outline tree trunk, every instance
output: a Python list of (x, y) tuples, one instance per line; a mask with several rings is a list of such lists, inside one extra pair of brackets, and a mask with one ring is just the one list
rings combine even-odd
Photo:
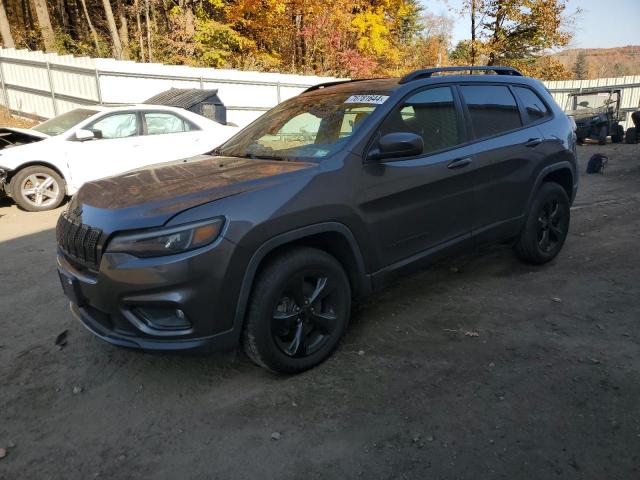
[(34, 0), (35, 9), (42, 38), (44, 45), (45, 51), (50, 52), (54, 51), (55, 47), (55, 35), (52, 26), (46, 0)]
[(99, 38), (96, 30), (91, 20), (88, 9), (87, 10), (86, 0), (80, 0), (83, 12), (85, 17), (93, 39), (96, 52), (97, 56), (101, 54), (100, 49)]
[(65, 9), (64, 0), (57, 0), (57, 5), (58, 13), (63, 29), (63, 31), (67, 32), (68, 25), (66, 12)]
[(122, 0), (116, 0), (116, 4), (117, 14), (120, 26), (118, 32), (122, 47), (122, 52), (121, 56), (123, 60), (127, 60), (130, 58), (129, 37), (127, 15), (127, 13), (124, 7)]
[(140, 59), (143, 63), (145, 60), (145, 52), (142, 27), (141, 22), (141, 13), (140, 9), (139, 0), (134, 0), (134, 7), (136, 15), (136, 20), (137, 30), (136, 35), (138, 40), (140, 53)]
[(2, 38), (3, 46), (6, 48), (15, 48), (15, 43), (11, 33), (10, 26), (7, 15), (4, 0), (0, 0), (0, 33)]
[(113, 57), (119, 60), (123, 59), (122, 58), (122, 46), (119, 35), (112, 8), (109, 0), (102, 0), (103, 5), (108, 26), (112, 42), (113, 52)]
[(471, 0), (471, 59), (471, 65), (475, 67), (476, 57), (476, 0)]
[(34, 29), (33, 18), (30, 3), (28, 0), (22, 0), (22, 8), (24, 20), (25, 27), (30, 29)]
[(147, 40), (147, 44), (148, 56), (149, 62), (153, 62), (152, 47), (151, 29), (150, 20), (150, 9), (149, 0), (145, 0), (145, 18), (146, 26)]
[(500, 2), (498, 2), (496, 11), (495, 16), (494, 29), (491, 42), (491, 50), (487, 64), (489, 66), (494, 66), (496, 63), (498, 57), (497, 52), (503, 31), (503, 24), (505, 15)]

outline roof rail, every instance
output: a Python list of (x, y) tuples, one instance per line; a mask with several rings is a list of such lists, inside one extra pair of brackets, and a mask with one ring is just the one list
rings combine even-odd
[(452, 67), (441, 67), (417, 70), (406, 75), (400, 79), (399, 83), (402, 84), (412, 81), (424, 78), (429, 78), (434, 74), (445, 72), (459, 72), (488, 71), (492, 71), (499, 75), (503, 75), (522, 76), (522, 73), (516, 69), (511, 67), (497, 66), (456, 66)]
[(360, 79), (353, 79), (333, 81), (324, 83), (317, 84), (310, 87), (303, 91), (302, 93), (305, 93), (329, 87), (336, 85), (347, 83), (359, 82), (360, 81), (374, 80), (374, 78), (364, 78)]

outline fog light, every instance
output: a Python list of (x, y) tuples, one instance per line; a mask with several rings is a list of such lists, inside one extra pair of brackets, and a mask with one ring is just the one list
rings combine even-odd
[(193, 326), (183, 310), (169, 307), (146, 307), (137, 307), (132, 310), (138, 318), (150, 327), (157, 330), (182, 330), (189, 329)]

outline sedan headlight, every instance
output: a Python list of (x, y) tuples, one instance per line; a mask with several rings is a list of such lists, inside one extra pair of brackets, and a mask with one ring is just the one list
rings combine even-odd
[(117, 235), (112, 239), (107, 248), (107, 252), (127, 253), (139, 257), (154, 257), (175, 254), (199, 248), (210, 244), (217, 239), (225, 221), (221, 217), (216, 219), (169, 228), (151, 230), (139, 233)]

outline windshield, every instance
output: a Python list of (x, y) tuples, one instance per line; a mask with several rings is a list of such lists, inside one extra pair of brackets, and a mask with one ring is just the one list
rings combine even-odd
[(220, 147), (215, 153), (224, 156), (287, 160), (319, 161), (340, 150), (365, 119), (381, 104), (388, 99), (388, 95), (370, 92), (355, 95), (351, 93), (340, 93), (298, 97), (283, 103), (266, 113), (245, 129)]
[(86, 119), (97, 113), (99, 111), (87, 109), (75, 109), (73, 110), (62, 114), (44, 122), (32, 128), (34, 130), (51, 136), (55, 136), (63, 133), (76, 125)]
[(607, 106), (613, 106), (617, 101), (617, 92), (610, 93), (608, 92), (576, 95), (574, 98), (574, 111), (600, 109)]

